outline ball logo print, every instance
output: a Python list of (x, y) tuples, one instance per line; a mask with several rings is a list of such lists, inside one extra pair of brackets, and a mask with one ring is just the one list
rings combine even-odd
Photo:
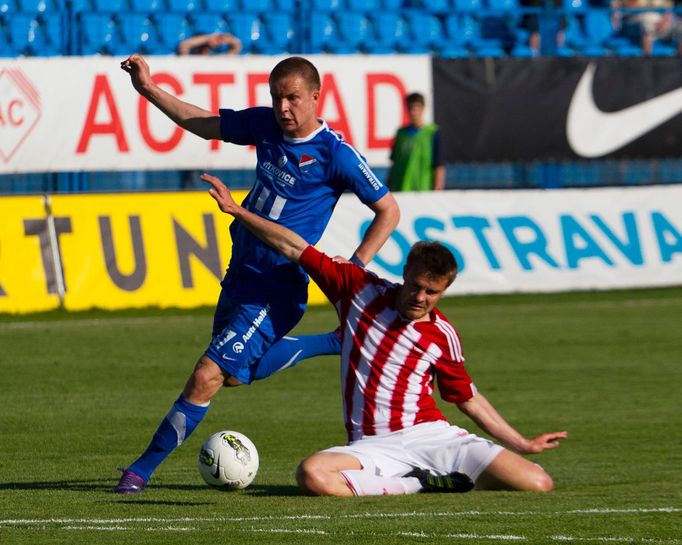
[(23, 72), (19, 69), (2, 69), (0, 73), (0, 156), (5, 163), (9, 161), (29, 135), (41, 117), (41, 111), (40, 96), (37, 90)]
[(226, 430), (212, 435), (205, 441), (200, 450), (198, 458), (198, 465), (201, 476), (208, 485), (215, 488), (229, 490), (246, 488), (252, 482), (256, 475), (259, 467), (259, 458), (257, 450), (252, 441), (242, 433)]
[(238, 354), (242, 353), (244, 346), (241, 342), (236, 342), (233, 346), (232, 348), (234, 352)]

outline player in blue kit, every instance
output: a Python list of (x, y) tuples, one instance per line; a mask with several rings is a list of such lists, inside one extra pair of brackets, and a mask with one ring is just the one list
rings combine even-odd
[[(400, 219), (397, 203), (358, 152), (316, 116), (320, 90), (320, 77), (312, 63), (300, 57), (292, 57), (279, 62), (270, 74), (269, 83), (273, 106), (240, 110), (221, 109), (219, 115), (182, 101), (154, 84), (148, 64), (137, 54), (122, 62), (121, 66), (130, 76), (135, 89), (179, 126), (205, 139), (219, 139), (239, 145), (255, 145), (257, 154), (256, 180), (243, 204), (248, 210), (281, 224), (296, 232), (311, 244), (318, 243), (341, 193), (352, 190), (374, 213), (374, 219), (350, 260), (368, 264), (384, 243)], [(215, 314), (211, 342), (197, 363), (181, 394), (159, 426), (145, 452), (124, 471), (115, 491), (124, 494), (141, 492), (159, 464), (194, 431), (207, 412), (210, 401), (221, 387), (248, 384), (314, 355), (339, 352), (338, 340), (334, 333), (296, 338), (285, 337), (301, 318), (306, 307), (308, 277), (299, 266), (290, 262), (261, 242), (236, 221), (230, 227), (233, 246), (230, 264), (224, 279)]]

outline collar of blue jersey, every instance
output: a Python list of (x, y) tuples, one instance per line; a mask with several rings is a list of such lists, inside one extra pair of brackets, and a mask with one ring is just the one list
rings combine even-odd
[(320, 127), (308, 135), (304, 137), (300, 138), (293, 138), (283, 135), (283, 139), (288, 142), (293, 143), (303, 143), (307, 142), (311, 140), (318, 134), (324, 130), (329, 129), (325, 120), (321, 118), (316, 119), (321, 123)]

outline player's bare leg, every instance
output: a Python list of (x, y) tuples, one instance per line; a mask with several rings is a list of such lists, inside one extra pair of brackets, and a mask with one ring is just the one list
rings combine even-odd
[(475, 488), (481, 490), (513, 490), (537, 492), (550, 492), (553, 488), (553, 482), (551, 478), (540, 466), (521, 456), (505, 449), (497, 455), (491, 463), (475, 482)]
[(362, 470), (362, 465), (358, 459), (348, 454), (325, 452), (319, 452), (305, 459), (299, 464), (296, 476), (299, 486), (308, 494), (324, 496), (353, 496), (354, 494), (341, 472), (345, 470)]
[(202, 356), (197, 363), (192, 374), (189, 378), (184, 388), (183, 393), (184, 398), (191, 403), (199, 405), (206, 404), (212, 399), (222, 386), (238, 386), (244, 384), (224, 371), (214, 362), (206, 356)]

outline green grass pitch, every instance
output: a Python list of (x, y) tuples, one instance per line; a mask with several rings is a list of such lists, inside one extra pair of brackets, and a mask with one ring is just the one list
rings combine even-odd
[[(469, 372), (479, 387), (514, 426), (526, 435), (567, 429), (571, 437), (557, 449), (534, 457), (555, 479), (556, 490), (546, 495), (500, 492), (360, 498), (313, 498), (300, 495), (293, 476), (298, 461), (311, 452), (344, 442), (338, 367), (335, 357), (318, 358), (252, 386), (220, 391), (199, 430), (159, 468), (145, 494), (128, 498), (111, 494), (118, 476), (116, 467), (128, 464), (138, 454), (177, 395), (209, 337), (212, 310), (58, 313), (21, 317), (0, 316), (0, 542), (4, 544), (271, 544), (294, 543), (318, 544), (547, 543), (682, 544), (682, 289), (521, 296), (454, 297), (439, 305), (461, 332)], [(251, 487), (240, 492), (220, 492), (204, 486), (197, 469), (197, 451), (205, 437), (224, 428), (245, 432), (260, 449), (260, 471)], [(332, 308), (310, 309), (297, 329), (297, 333), (331, 330), (337, 323)], [(474, 426), (452, 406), (444, 408), (449, 419), (474, 431)]]

